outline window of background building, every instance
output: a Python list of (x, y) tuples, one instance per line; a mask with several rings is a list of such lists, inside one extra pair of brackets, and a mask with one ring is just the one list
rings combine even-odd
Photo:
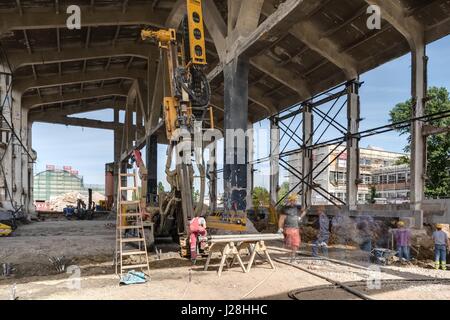
[(371, 183), (371, 176), (366, 174), (362, 174), (361, 176), (362, 182), (363, 184), (367, 185)]
[(379, 176), (377, 175), (373, 176), (372, 177), (371, 181), (372, 179), (372, 184), (378, 184), (379, 182)]
[(389, 184), (393, 184), (396, 183), (396, 175), (394, 174), (390, 174), (388, 177), (388, 182)]

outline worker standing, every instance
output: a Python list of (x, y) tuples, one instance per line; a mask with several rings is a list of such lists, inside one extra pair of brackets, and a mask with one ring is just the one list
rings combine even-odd
[(432, 237), (434, 241), (435, 245), (435, 269), (438, 270), (440, 265), (442, 269), (442, 270), (446, 270), (446, 262), (447, 250), (450, 246), (449, 239), (446, 233), (442, 230), (443, 228), (442, 224), (437, 224), (436, 227), (437, 230), (433, 233)]
[(402, 220), (397, 223), (398, 228), (395, 232), (395, 239), (398, 253), (398, 257), (403, 261), (409, 261), (410, 259), (411, 233), (411, 232), (409, 228), (405, 228), (405, 224)]
[(330, 225), (330, 221), (325, 212), (324, 207), (320, 206), (318, 210), (319, 216), (318, 223), (319, 221), (319, 232), (316, 240), (314, 241), (312, 249), (312, 255), (317, 258), (320, 248), (323, 255), (328, 257), (328, 243), (330, 235), (330, 231), (329, 229)]
[(202, 245), (205, 241), (201, 241), (200, 237), (204, 239), (207, 235), (206, 226), (206, 221), (204, 217), (196, 217), (191, 220), (189, 227), (190, 235), (189, 239), (190, 243), (190, 247), (191, 259), (192, 263), (195, 264), (197, 259), (198, 251), (198, 244)]
[(290, 194), (287, 199), (286, 204), (280, 213), (279, 224), (279, 228), (278, 233), (284, 233), (284, 239), (285, 247), (291, 251), (291, 259), (294, 259), (298, 250), (300, 246), (301, 238), (300, 240), (299, 221), (299, 215), (298, 217), (299, 208), (297, 204), (298, 198), (298, 194)]

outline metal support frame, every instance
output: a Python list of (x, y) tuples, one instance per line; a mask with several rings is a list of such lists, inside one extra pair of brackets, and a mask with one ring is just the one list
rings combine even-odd
[[(356, 209), (359, 178), (359, 141), (364, 138), (417, 125), (421, 126), (443, 118), (450, 117), (450, 110), (428, 115), (423, 115), (423, 111), (417, 110), (416, 102), (415, 106), (416, 114), (413, 118), (400, 122), (377, 127), (366, 130), (359, 131), (360, 113), (360, 107), (358, 91), (362, 84), (356, 80), (341, 85), (345, 89), (332, 93), (340, 88), (339, 85), (315, 97), (316, 101), (309, 100), (290, 108), (282, 115), (274, 116), (270, 119), (272, 128), (275, 124), (284, 133), (278, 141), (271, 140), (271, 145), (279, 146), (286, 135), (290, 138), (276, 158), (273, 153), (267, 157), (255, 160), (253, 165), (270, 161), (271, 165), (276, 162), (283, 168), (300, 180), (288, 193), (295, 191), (301, 185), (305, 186), (300, 193), (303, 200), (308, 198), (302, 193), (309, 188), (315, 191), (336, 206), (347, 205), (351, 211)], [(350, 201), (345, 202), (331, 194), (321, 186), (314, 183), (315, 179), (337, 159), (347, 152), (347, 180), (354, 183), (350, 186), (347, 182), (347, 192), (351, 194)], [(292, 155), (311, 151), (326, 146), (333, 146), (332, 150), (310, 170), (299, 170), (288, 163), (285, 159)], [(288, 145), (294, 137), (298, 138), (298, 135), (294, 135), (302, 124), (305, 129), (305, 116), (295, 130), (284, 128), (291, 127), (297, 115), (306, 113), (309, 108), (319, 120), (310, 137), (299, 139), (302, 143), (298, 148), (286, 151)], [(331, 126), (343, 135), (325, 141), (321, 141), (324, 134)], [(347, 106), (348, 129), (335, 120), (342, 110)], [(325, 167), (321, 168), (325, 161), (337, 151), (343, 144), (347, 145), (334, 158), (329, 161)], [(335, 100), (327, 112), (321, 111), (318, 106)], [(324, 122), (328, 123), (323, 132), (314, 140), (317, 130)], [(426, 149), (421, 152), (417, 152), (424, 166), (425, 162)], [(348, 97), (343, 103), (337, 107), (340, 100), (344, 96)], [(286, 196), (276, 201), (277, 206), (284, 200)], [(415, 188), (423, 191), (423, 183)], [(288, 126), (282, 122), (290, 120)], [(320, 168), (320, 172), (312, 174)], [(424, 55), (422, 61), (427, 61)], [(305, 166), (302, 160), (302, 168)], [(336, 108), (337, 112), (333, 113)]]

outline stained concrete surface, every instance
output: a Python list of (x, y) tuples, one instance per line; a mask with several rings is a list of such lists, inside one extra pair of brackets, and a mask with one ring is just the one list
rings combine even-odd
[[(289, 299), (287, 292), (301, 288), (315, 289), (330, 283), (311, 274), (276, 262), (276, 270), (271, 270), (268, 264), (259, 264), (246, 275), (238, 266), (224, 271), (221, 277), (217, 276), (217, 267), (219, 256), (214, 256), (211, 269), (205, 273), (202, 269), (203, 261), (193, 268), (188, 260), (180, 258), (176, 250), (176, 245), (166, 242), (158, 245), (162, 252), (161, 260), (157, 259), (155, 254), (150, 255), (151, 280), (145, 284), (119, 287), (112, 262), (115, 239), (115, 230), (110, 221), (48, 221), (21, 226), (12, 237), (0, 238), (0, 263), (11, 263), (16, 269), (11, 277), (0, 277), (0, 299), (10, 299), (12, 290), (15, 284), (16, 297), (22, 299), (173, 299)], [(370, 290), (365, 292), (377, 299), (450, 299), (450, 287), (447, 282), (437, 283), (405, 284), (393, 286), (384, 285), (383, 281), (381, 290)], [(363, 267), (342, 266), (326, 261), (319, 261), (303, 258), (297, 262), (309, 270), (345, 283), (368, 280), (369, 273), (360, 259), (361, 254), (358, 250), (347, 248), (346, 253), (348, 261), (356, 263)], [(450, 277), (450, 273), (411, 266), (392, 266), (382, 268), (381, 279), (407, 279), (418, 278), (441, 279)], [(56, 257), (64, 256), (68, 264), (80, 267), (80, 288), (69, 288), (74, 282), (69, 273), (58, 273), (48, 260), (49, 256)], [(301, 299), (356, 299), (353, 296), (334, 290), (313, 290)], [(285, 257), (285, 252), (273, 250), (272, 257)], [(281, 246), (281, 243), (272, 243), (271, 247)], [(359, 290), (367, 290), (364, 285)], [(309, 249), (306, 245), (303, 249)]]

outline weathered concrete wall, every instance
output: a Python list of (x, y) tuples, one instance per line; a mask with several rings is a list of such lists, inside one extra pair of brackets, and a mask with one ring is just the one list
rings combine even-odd
[[(381, 218), (387, 218), (409, 220), (413, 227), (416, 219), (415, 212), (411, 209), (409, 204), (398, 204), (400, 205), (392, 204), (382, 205), (358, 205), (356, 211), (350, 211), (346, 206), (341, 209), (334, 206), (313, 206), (311, 209), (311, 214), (316, 216), (318, 207), (324, 207), (328, 215), (334, 215), (340, 212), (347, 214), (353, 217), (364, 215)], [(424, 224), (432, 224), (439, 223), (450, 224), (450, 199), (444, 199), (440, 200), (424, 200), (422, 204), (424, 215)]]
[[(35, 156), (31, 149), (31, 127), (28, 121), (28, 110), (22, 108), (21, 103), (21, 94), (13, 90), (9, 90), (12, 78), (7, 74), (0, 74), (0, 99), (1, 103), (5, 102), (2, 112), (4, 119), (1, 120), (0, 149), (1, 164), (0, 177), (0, 201), (2, 209), (18, 211), (26, 215), (33, 212), (34, 208), (32, 194), (32, 183), (33, 171), (32, 160)], [(6, 68), (0, 67), (0, 70), (5, 73), (10, 71)]]

